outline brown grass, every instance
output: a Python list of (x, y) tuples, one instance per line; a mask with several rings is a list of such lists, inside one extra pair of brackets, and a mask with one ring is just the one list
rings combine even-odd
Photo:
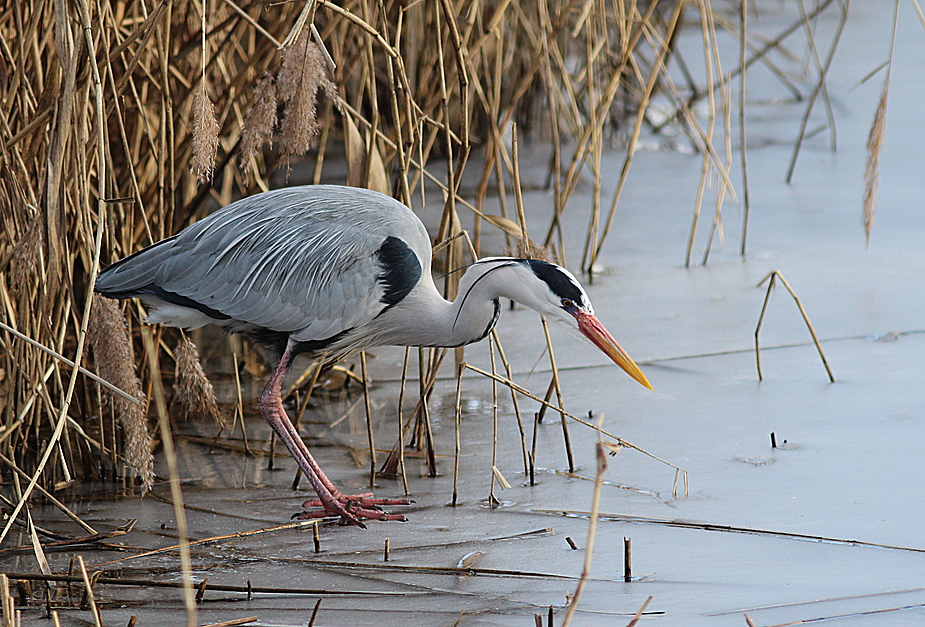
[(869, 246), (878, 201), (879, 179), (879, 161), (884, 139), (884, 131), (888, 98), (890, 82), (890, 70), (893, 57), (898, 19), (898, 10), (899, 4), (898, 0), (894, 4), (894, 13), (889, 52), (884, 80), (880, 96), (866, 144), (866, 152), (867, 156), (865, 170), (862, 209), (862, 222), (865, 234), (865, 241)]
[[(136, 371), (127, 324), (123, 315), (115, 301), (97, 295), (93, 301), (88, 336), (98, 374), (135, 398), (144, 401), (145, 395)], [(150, 488), (154, 480), (152, 446), (146, 418), (146, 403), (134, 404), (120, 396), (112, 394), (109, 398), (109, 403), (123, 430), (124, 436), (124, 456), (126, 463), (140, 479), (143, 491)]]
[[(450, 190), (440, 239), (466, 228), (482, 230), (482, 215), (467, 208), (483, 204), (487, 186), (473, 200), (458, 192), (473, 144), (495, 157), (482, 166), (484, 179), (502, 181), (513, 173), (503, 133), (517, 120), (539, 120), (522, 131), (545, 139), (549, 111), (557, 111), (555, 125), (579, 136), (588, 125), (607, 124), (609, 107), (634, 91), (617, 88), (589, 102), (588, 85), (619, 83), (630, 54), (640, 68), (652, 68), (651, 49), (641, 32), (659, 32), (664, 26), (626, 2), (621, 14), (603, 13), (597, 5), (571, 2), (552, 9), (544, 3), (404, 3), (349, 0), (344, 3), (266, 3), (247, 0), (95, 3), (30, 0), (5, 4), (0, 11), (0, 45), (9, 59), (1, 88), (6, 106), (0, 132), (0, 222), (0, 292), (7, 296), (11, 327), (63, 355), (73, 354), (81, 321), (78, 314), (93, 263), (94, 227), (102, 206), (108, 207), (101, 253), (105, 264), (173, 233), (218, 205), (270, 186), (270, 177), (281, 163), (293, 163), (311, 150), (317, 179), (336, 182), (327, 168), (349, 137), (355, 149), (350, 157), (353, 180), (383, 189), (396, 188), (407, 203), (427, 185)], [(32, 468), (47, 436), (45, 415), (55, 415), (68, 378), (52, 376), (47, 394), (39, 393), (35, 383), (49, 367), (62, 368), (51, 356), (11, 337), (3, 337), (3, 424), (10, 427), (21, 417), (24, 424), (6, 442), (24, 468)], [(150, 479), (140, 421), (108, 399), (109, 414), (101, 411), (101, 395), (82, 381), (70, 414), (107, 450), (120, 450), (147, 484)], [(94, 344), (97, 370), (124, 383), (127, 390), (150, 389), (157, 362), (142, 360), (135, 308), (131, 307), (129, 343), (113, 350), (100, 335)], [(40, 479), (45, 486), (97, 466), (96, 447), (69, 447), (68, 469), (55, 454)], [(585, 43), (602, 35), (607, 50), (627, 50), (622, 58), (589, 53)], [(120, 430), (85, 417), (115, 414)], [(560, 214), (572, 189), (558, 184)], [(332, 116), (319, 91), (344, 111)], [(589, 148), (584, 140), (572, 159), (581, 163)], [(461, 247), (451, 244), (443, 253), (458, 261)], [(332, 71), (320, 45), (322, 41), (336, 65)], [(126, 367), (138, 362), (140, 384)], [(82, 437), (65, 427), (63, 440)], [(98, 73), (86, 70), (90, 56)]]
[[(471, 231), (477, 254), (482, 254), (483, 232), (500, 229), (508, 249), (565, 260), (561, 226), (565, 220), (586, 221), (589, 235), (582, 265), (589, 269), (605, 244), (633, 158), (632, 141), (619, 181), (607, 183), (600, 170), (607, 137), (626, 126), (634, 139), (646, 125), (647, 103), (654, 93), (670, 100), (726, 195), (728, 159), (719, 157), (665, 69), (677, 54), (671, 37), (681, 24), (702, 20), (706, 48), (716, 48), (716, 24), (709, 2), (687, 3), (682, 17), (678, 2), (514, 2), (354, 0), (305, 3), (234, 0), (113, 1), (102, 3), (25, 0), (0, 7), (0, 47), (4, 57), (0, 86), (5, 107), (0, 124), (0, 284), (7, 324), (59, 355), (75, 355), (94, 258), (96, 223), (103, 216), (103, 265), (176, 232), (218, 206), (270, 187), (278, 170), (307, 157), (311, 181), (343, 182), (344, 152), (351, 182), (390, 191), (406, 203), (425, 198), (424, 190), (445, 192), (438, 241), (448, 241), (435, 265), (457, 267), (464, 259), (460, 230)], [(34, 468), (67, 387), (66, 366), (34, 347), (7, 335), (0, 337), (2, 424), (22, 423), (4, 442), (23, 469)], [(73, 474), (80, 478), (102, 465), (114, 473), (119, 456), (101, 452), (145, 449), (120, 420), (118, 430), (91, 416), (119, 416), (114, 406), (81, 378), (68, 414), (102, 446), (66, 447), (67, 456), (52, 455), (40, 481), (48, 486)], [(555, 213), (537, 247), (524, 240), (523, 201), (519, 213), (505, 195), (521, 181), (508, 139), (516, 123), (519, 143), (542, 141), (555, 158), (549, 173)], [(130, 340), (110, 365), (107, 349), (100, 349), (95, 367), (125, 378), (125, 360), (138, 365), (141, 390), (162, 390), (160, 360), (143, 360), (137, 306), (127, 307)], [(593, 180), (595, 201), (591, 209), (568, 205), (582, 180)], [(149, 351), (174, 344), (153, 329)], [(618, 184), (606, 213), (600, 198), (607, 184)], [(726, 73), (713, 61), (720, 86), (741, 69)], [(426, 370), (439, 366), (439, 357), (420, 356)], [(51, 367), (56, 373), (40, 391), (37, 383)], [(742, 67), (774, 47), (761, 45)], [(84, 437), (64, 426), (63, 441)], [(501, 199), (498, 211), (486, 209), (494, 195)]]
[(245, 171), (251, 162), (255, 162), (260, 150), (265, 144), (269, 144), (277, 121), (277, 99), (275, 78), (270, 72), (266, 72), (253, 89), (253, 97), (242, 126), (240, 145), (240, 168)]
[(865, 236), (865, 241), (869, 244), (874, 222), (878, 200), (879, 180), (879, 158), (883, 143), (883, 137), (889, 89), (889, 75), (884, 82), (866, 144), (866, 151), (867, 155), (864, 179), (864, 189), (862, 211), (862, 220)]
[(327, 76), (324, 59), (321, 51), (317, 45), (310, 41), (310, 32), (308, 28), (303, 28), (301, 34), (290, 44), (281, 51), (282, 64), (277, 80), (279, 99), (285, 104), (285, 111), (280, 127), (279, 145), (281, 156), (287, 160), (304, 154), (308, 152), (320, 130), (320, 125), (317, 112), (316, 97), (320, 89), (332, 100), (337, 101), (336, 88)]
[(213, 386), (209, 380), (201, 365), (197, 347), (185, 334), (181, 334), (181, 339), (174, 352), (175, 366), (175, 381), (174, 385), (175, 399), (184, 415), (188, 417), (205, 417), (210, 418), (216, 422), (222, 422)]
[(206, 83), (203, 81), (195, 93), (193, 101), (193, 129), (191, 163), (191, 168), (200, 183), (206, 183), (212, 179), (219, 140), (220, 127), (215, 117), (215, 107), (209, 96)]

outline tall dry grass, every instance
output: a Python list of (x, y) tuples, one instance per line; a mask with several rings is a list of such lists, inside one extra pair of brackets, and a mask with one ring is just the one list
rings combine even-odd
[[(528, 246), (523, 217), (503, 200), (516, 183), (512, 136), (542, 139), (552, 152), (550, 178), (555, 214), (545, 233), (532, 234), (552, 258), (565, 258), (561, 226), (566, 218), (588, 223), (582, 268), (591, 269), (614, 225), (615, 212), (642, 128), (652, 124), (646, 109), (654, 93), (668, 97), (704, 159), (704, 173), (730, 189), (728, 148), (714, 148), (713, 121), (729, 115), (724, 73), (716, 55), (717, 24), (709, 1), (562, 0), (397, 2), (392, 0), (269, 2), (253, 0), (17, 0), (0, 5), (0, 222), (0, 319), (50, 350), (46, 352), (5, 333), (0, 338), (0, 446), (24, 470), (31, 473), (49, 446), (54, 449), (39, 480), (46, 487), (74, 478), (98, 476), (151, 478), (147, 467), (125, 451), (133, 439), (125, 409), (81, 376), (71, 402), (68, 390), (72, 368), (53, 355), (75, 357), (87, 320), (86, 297), (100, 257), (103, 265), (172, 234), (218, 206), (288, 179), (341, 182), (384, 190), (408, 204), (423, 197), (424, 188), (443, 191), (444, 211), (436, 241), (449, 240), (438, 263), (456, 267), (466, 257), (460, 230), (469, 230), (478, 251), (484, 230), (501, 228), (512, 251)], [(140, 308), (131, 302), (123, 304), (132, 339), (120, 351), (94, 351), (90, 368), (98, 372), (137, 372), (138, 387), (121, 378), (130, 395), (151, 400), (147, 407), (166, 407), (176, 365), (161, 329), (152, 329), (148, 342), (138, 333)], [(710, 97), (712, 119), (704, 131), (667, 73), (679, 28), (701, 23), (709, 75), (696, 97)], [(600, 161), (611, 137), (623, 134), (628, 149), (616, 191), (607, 205)], [(568, 206), (582, 178), (593, 180), (595, 202), (589, 209)], [(486, 199), (499, 196), (502, 216), (488, 213)], [(478, 184), (462, 194), (463, 174)], [(307, 155), (309, 167), (293, 169)], [(72, 422), (59, 420), (63, 406)]]

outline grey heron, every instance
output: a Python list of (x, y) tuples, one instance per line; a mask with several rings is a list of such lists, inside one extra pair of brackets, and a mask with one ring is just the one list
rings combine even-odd
[(470, 265), (460, 280), (458, 298), (450, 303), (437, 290), (431, 272), (432, 247), (423, 223), (409, 208), (391, 197), (370, 190), (330, 185), (314, 185), (273, 190), (238, 200), (172, 236), (118, 261), (101, 272), (94, 286), (97, 292), (112, 299), (139, 298), (148, 310), (147, 322), (189, 329), (215, 324), (274, 348), (280, 359), (258, 402), (262, 415), (285, 444), (319, 496), (304, 506), (322, 505), (324, 512), (307, 512), (304, 516), (337, 515), (345, 522), (364, 526), (360, 519), (405, 520), (403, 515), (385, 513), (380, 507), (410, 503), (405, 500), (375, 499), (368, 495), (344, 495), (326, 478), (287, 416), (281, 399), (281, 383), (295, 356), (304, 353), (340, 358), (374, 346), (458, 347), (486, 338), (499, 318), (502, 298), (510, 299), (567, 324), (584, 335), (635, 380), (651, 389), (647, 378), (596, 317), (585, 290), (567, 269), (544, 261), (503, 257), (483, 258)]

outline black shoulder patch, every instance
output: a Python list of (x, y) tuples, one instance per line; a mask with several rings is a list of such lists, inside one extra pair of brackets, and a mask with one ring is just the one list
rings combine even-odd
[(384, 241), (376, 253), (378, 257), (381, 271), (377, 278), (378, 282), (383, 285), (385, 292), (380, 300), (389, 308), (402, 301), (418, 283), (421, 277), (422, 271), (421, 265), (415, 253), (399, 238), (389, 236)]
[(586, 304), (584, 295), (582, 291), (557, 265), (543, 261), (530, 259), (526, 259), (522, 262), (529, 267), (539, 279), (545, 282), (556, 295), (562, 298), (566, 298), (582, 305)]

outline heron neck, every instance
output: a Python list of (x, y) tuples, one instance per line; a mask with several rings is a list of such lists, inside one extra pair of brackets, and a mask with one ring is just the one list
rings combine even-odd
[(429, 292), (415, 312), (405, 312), (418, 319), (412, 320), (414, 341), (408, 343), (419, 346), (452, 347), (462, 346), (484, 339), (494, 327), (500, 314), (501, 307), (500, 298), (505, 295), (499, 293), (491, 276), (485, 276), (489, 269), (484, 265), (470, 267), (460, 281), (457, 298), (451, 303), (438, 294), (435, 286), (431, 282)]

